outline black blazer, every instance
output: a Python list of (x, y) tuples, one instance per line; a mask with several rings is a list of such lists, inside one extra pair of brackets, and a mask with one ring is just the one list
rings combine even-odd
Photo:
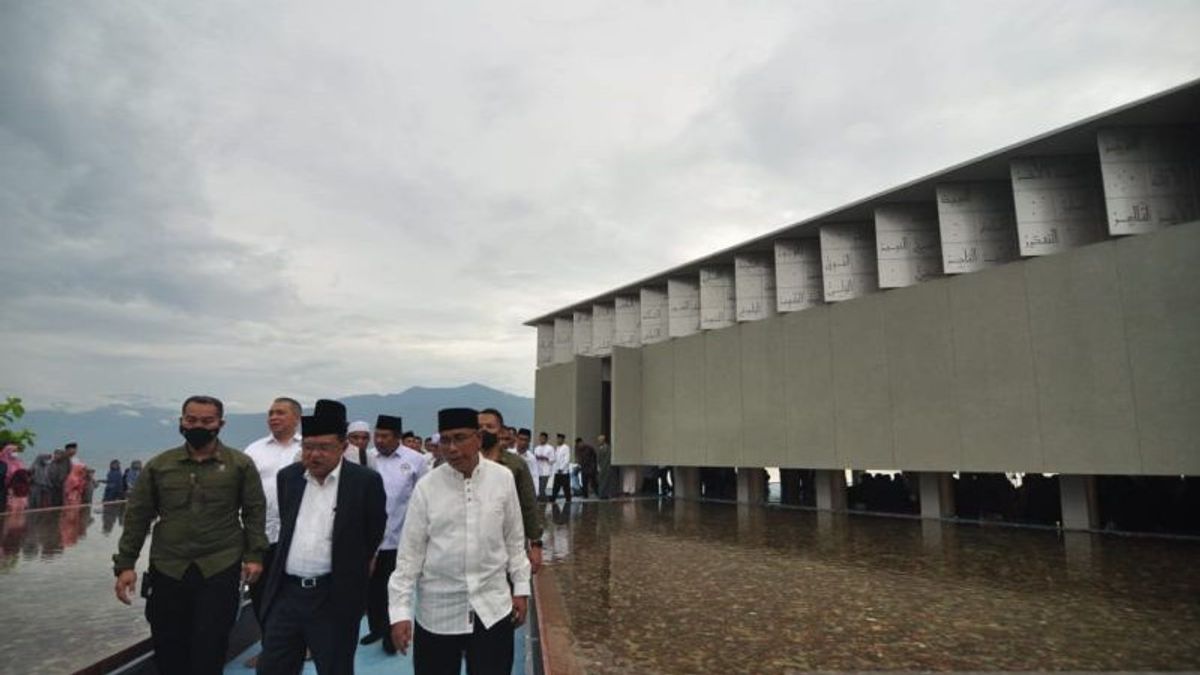
[[(386, 523), (386, 499), (382, 479), (375, 471), (343, 460), (341, 467), (333, 528), (331, 597), (336, 620), (360, 621), (366, 606), (369, 564), (382, 539)], [(269, 571), (263, 594), (262, 618), (264, 623), (268, 620), (271, 605), (284, 580), (287, 557), (293, 538), (297, 517), (306, 485), (303, 464), (295, 463), (278, 472), (276, 481), (281, 523), (280, 537), (274, 560)]]

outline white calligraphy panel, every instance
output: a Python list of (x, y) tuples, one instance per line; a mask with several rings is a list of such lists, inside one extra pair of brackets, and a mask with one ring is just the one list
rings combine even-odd
[(1011, 160), (1010, 167), (1019, 239), (1020, 253), (1025, 256), (1047, 255), (1101, 240), (1106, 236), (1105, 220), (1099, 163), (1094, 156), (1056, 156), (1017, 159)]
[(821, 304), (824, 297), (820, 243), (818, 239), (805, 239), (803, 240), (779, 240), (775, 242), (775, 264), (777, 307), (779, 312), (796, 311)]
[(711, 267), (702, 267), (700, 271), (700, 329), (705, 330), (719, 329), (733, 325), (736, 321), (736, 298), (734, 286), (734, 271), (732, 267), (715, 266)]
[(1016, 218), (1013, 204), (1012, 185), (1004, 180), (939, 184), (937, 188), (937, 204), (944, 273), (969, 273), (1014, 260), (1018, 257)]
[(577, 355), (589, 356), (592, 355), (592, 318), (590, 312), (577, 310), (573, 313), (573, 336), (574, 342), (573, 353)]
[(554, 363), (570, 363), (573, 359), (574, 352), (573, 329), (573, 318), (556, 318), (554, 324)]
[(873, 223), (847, 223), (821, 226), (819, 234), (824, 287), (824, 298), (826, 302), (836, 302), (859, 297), (879, 290)]
[(606, 356), (611, 355), (615, 332), (615, 314), (613, 305), (603, 304), (593, 304), (592, 313), (592, 354), (596, 356)]
[(772, 252), (739, 254), (735, 256), (734, 275), (734, 283), (736, 302), (736, 321), (752, 321), (764, 319), (776, 315), (776, 282)]
[(640, 318), (640, 335), (642, 344), (650, 344), (664, 341), (670, 337), (669, 328), (669, 300), (667, 291), (663, 289), (643, 288), (639, 290)]
[(554, 344), (555, 332), (553, 323), (540, 323), (536, 325), (537, 335), (537, 367), (543, 367), (554, 363)]
[(697, 333), (700, 329), (700, 302), (699, 283), (697, 279), (672, 278), (668, 280), (668, 331), (670, 337), (682, 337)]
[(615, 319), (614, 324), (614, 345), (624, 347), (637, 347), (641, 345), (641, 314), (639, 298), (630, 296), (616, 296), (614, 304)]
[(942, 275), (942, 258), (936, 205), (931, 203), (884, 204), (875, 209), (875, 230), (880, 288), (900, 288)]
[(1097, 133), (1109, 233), (1115, 235), (1139, 234), (1200, 218), (1200, 196), (1196, 193), (1200, 175), (1196, 158), (1200, 156), (1200, 143), (1195, 129), (1174, 127), (1108, 129)]

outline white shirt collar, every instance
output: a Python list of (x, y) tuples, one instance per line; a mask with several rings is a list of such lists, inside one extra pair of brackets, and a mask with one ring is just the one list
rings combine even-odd
[[(273, 444), (276, 445), (284, 445), (275, 438), (273, 434), (272, 434), (267, 437), (266, 443), (269, 445)], [(295, 432), (288, 445), (299, 442), (303, 439), (299, 433), (300, 432)]]

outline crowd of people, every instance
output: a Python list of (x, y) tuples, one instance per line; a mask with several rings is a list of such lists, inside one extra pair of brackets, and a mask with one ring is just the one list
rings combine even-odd
[[(365, 421), (348, 422), (344, 405), (334, 400), (317, 400), (312, 415), (304, 416), (299, 401), (284, 396), (274, 400), (266, 413), (269, 434), (239, 451), (219, 441), (225, 406), (213, 396), (192, 396), (183, 403), (178, 428), (185, 442), (150, 459), (128, 490), (123, 532), (114, 558), (115, 596), (128, 605), (139, 586), (135, 568), (146, 538), (150, 536), (149, 570), (140, 580), (159, 671), (173, 673), (221, 673), (241, 586), (246, 584), (262, 634), (262, 651), (249, 663), (260, 673), (298, 673), (310, 657), (319, 673), (352, 673), (357, 647), (379, 643), (386, 654), (406, 653), (411, 645), (416, 673), (459, 673), (464, 659), (471, 673), (508, 673), (513, 663), (513, 631), (525, 621), (531, 578), (541, 568), (544, 500), (571, 499), (572, 448), (561, 433), (552, 446), (545, 431), (531, 447), (531, 430), (508, 427), (497, 409), (448, 408), (437, 413), (437, 433), (425, 439), (406, 429), (399, 415), (379, 415), (373, 427)], [(581, 493), (605, 497), (612, 454), (603, 436), (594, 448), (577, 438), (574, 449)], [(360, 622), (365, 614), (369, 630), (359, 638)]]
[(7, 443), (0, 452), (0, 511), (17, 511), (87, 504), (93, 503), (95, 487), (105, 484), (103, 501), (123, 500), (126, 492), (137, 478), (141, 463), (135, 460), (129, 469), (122, 473), (119, 460), (113, 460), (105, 480), (97, 480), (94, 469), (88, 466), (78, 458), (78, 443), (70, 442), (60, 449), (38, 455), (27, 468), (18, 455), (23, 449), (15, 443)]

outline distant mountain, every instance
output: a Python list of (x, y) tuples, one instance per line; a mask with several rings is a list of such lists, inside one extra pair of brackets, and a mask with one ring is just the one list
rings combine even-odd
[[(177, 430), (179, 409), (114, 405), (83, 412), (66, 412), (50, 410), (29, 410), (19, 424), (37, 433), (38, 445), (25, 453), (27, 463), (36, 453), (47, 452), (72, 440), (79, 442), (81, 458), (92, 467), (106, 467), (111, 458), (121, 459), (124, 466), (132, 459), (147, 459), (159, 450), (179, 444), (181, 440)], [(533, 400), (474, 383), (452, 388), (412, 387), (398, 394), (349, 396), (340, 399), (347, 407), (350, 420), (362, 419), (373, 425), (378, 414), (401, 415), (406, 427), (423, 436), (431, 435), (436, 429), (436, 413), (440, 408), (460, 406), (479, 408), (492, 407), (502, 411), (509, 426), (532, 427)], [(264, 411), (260, 413), (230, 414), (220, 437), (225, 443), (240, 448), (267, 434)]]

